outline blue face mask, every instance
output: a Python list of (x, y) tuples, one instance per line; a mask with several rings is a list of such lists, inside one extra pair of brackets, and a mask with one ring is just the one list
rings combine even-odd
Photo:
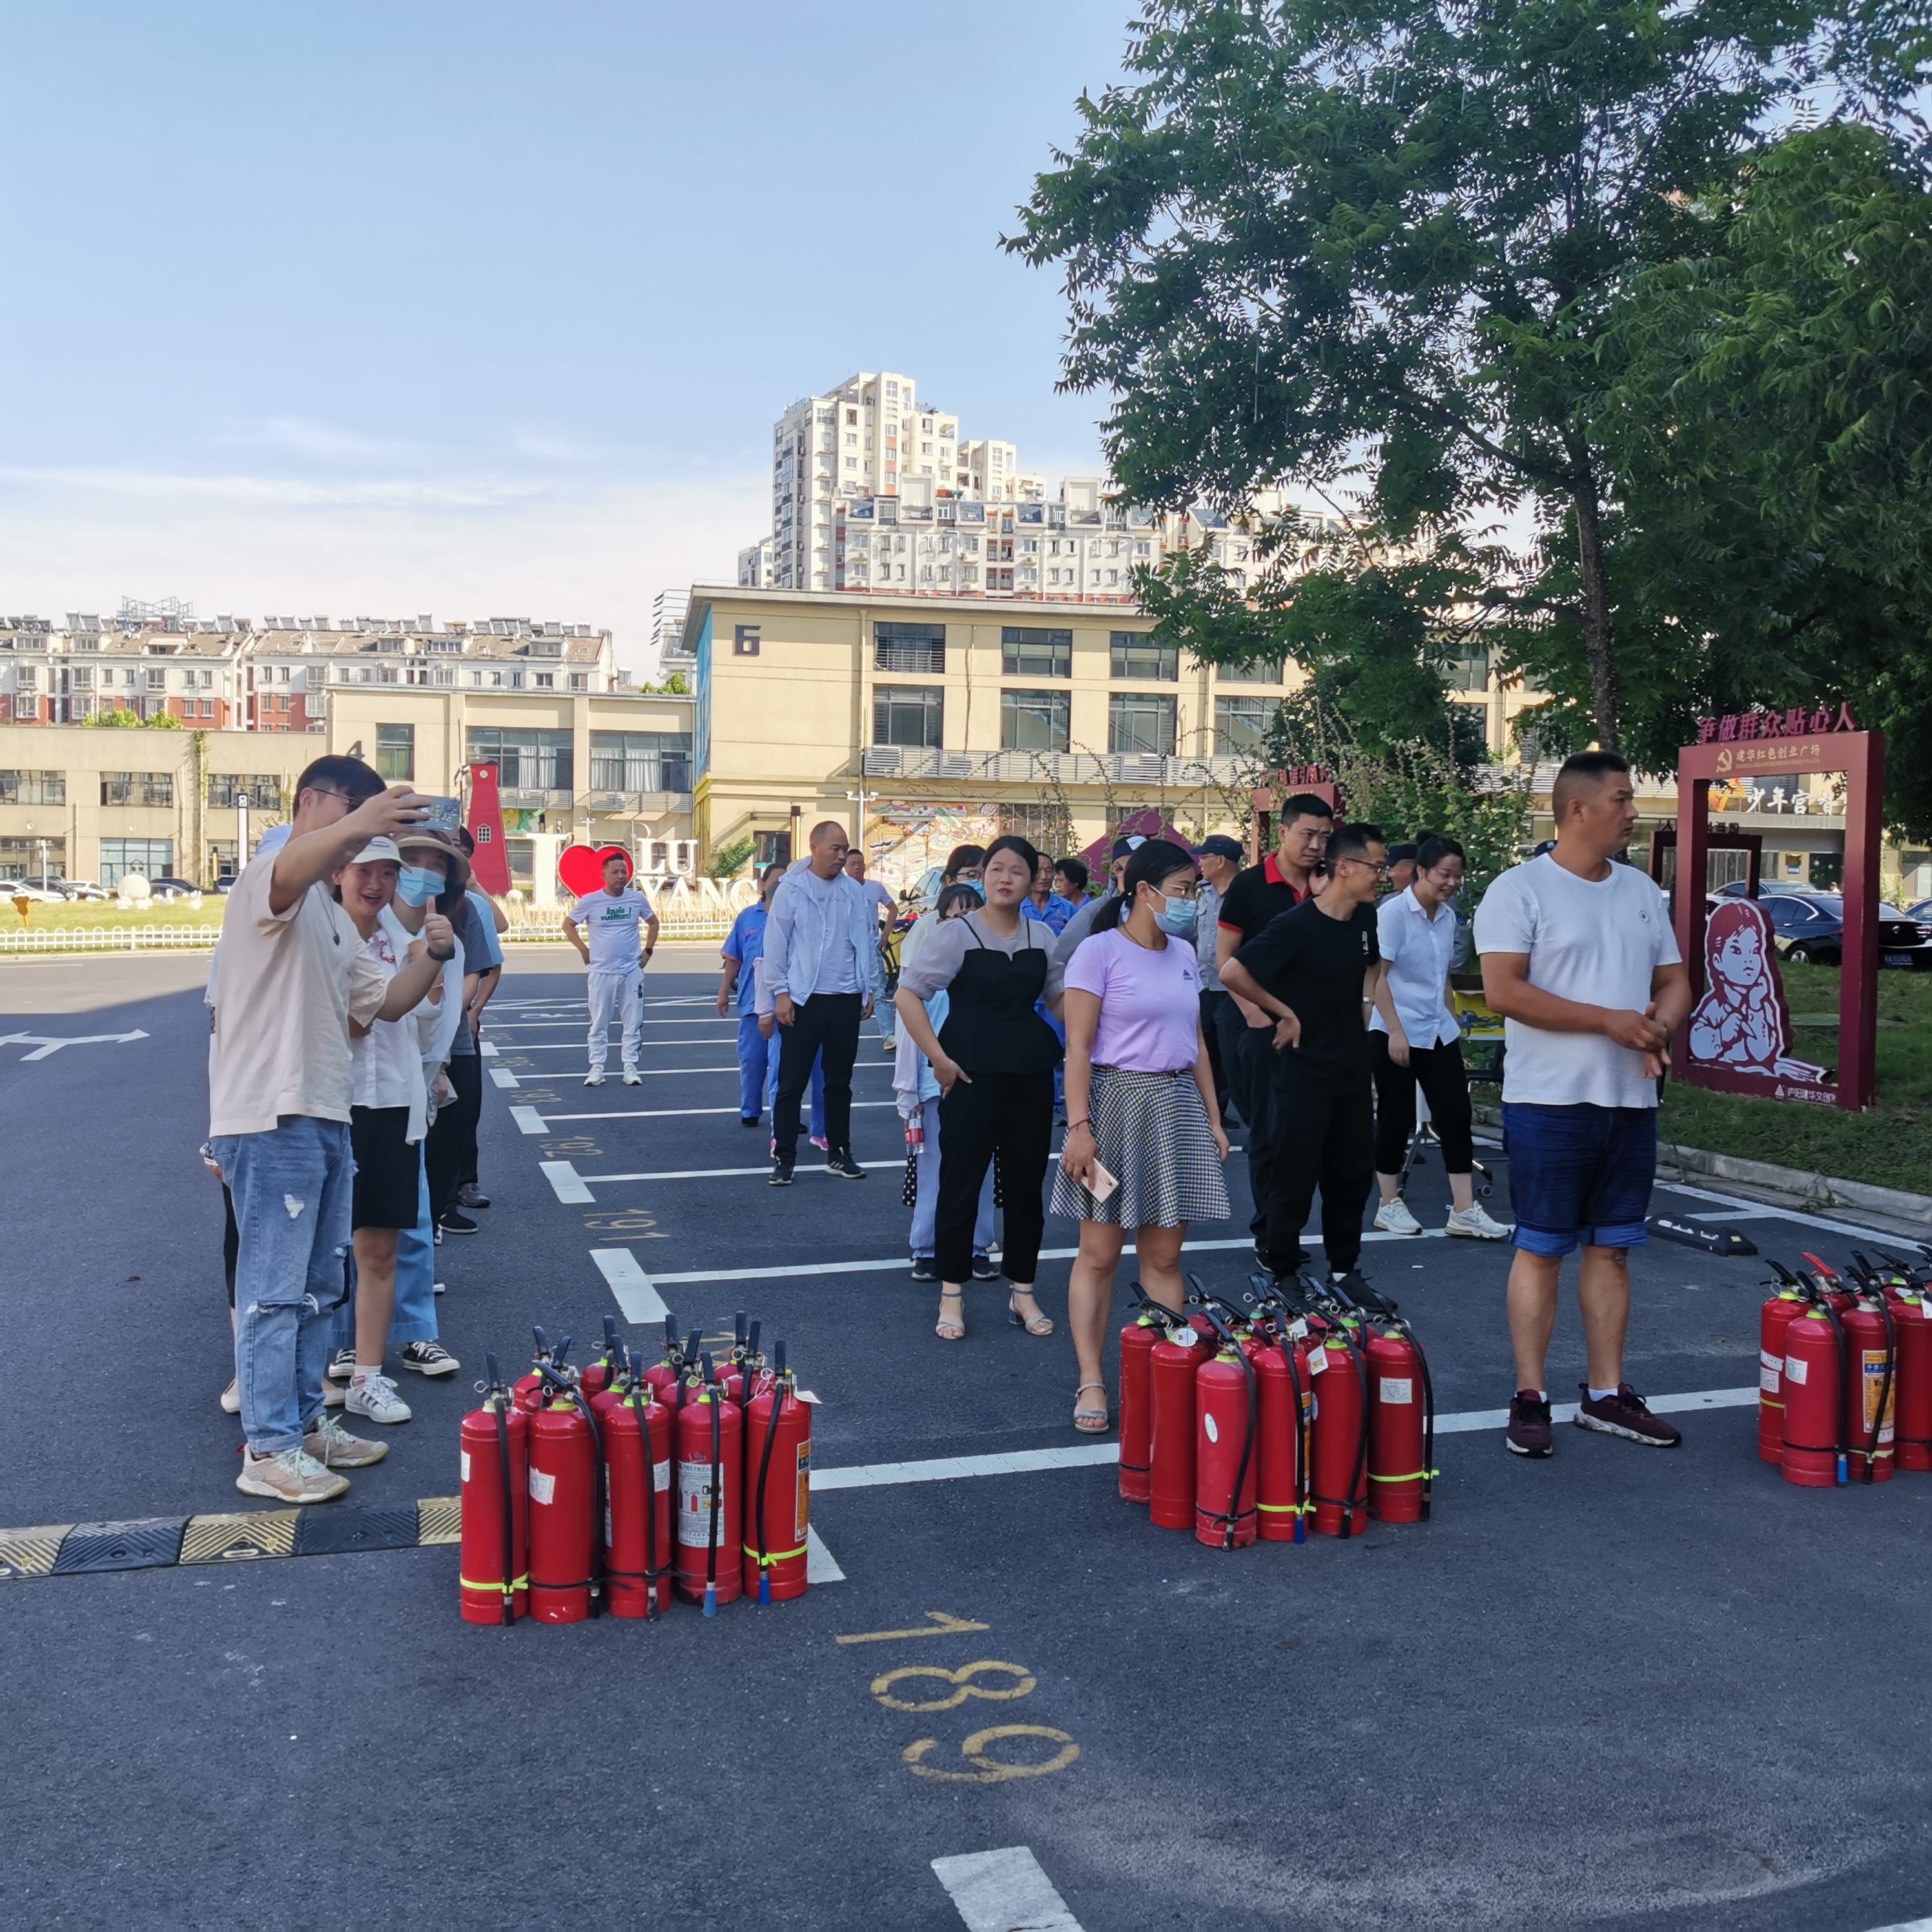
[(445, 874), (435, 870), (405, 866), (400, 869), (397, 892), (404, 902), (413, 908), (422, 906), (442, 891), (446, 883)]
[(1163, 896), (1163, 904), (1156, 918), (1156, 924), (1162, 932), (1179, 938), (1192, 938), (1197, 932), (1200, 908), (1197, 900)]
[(970, 890), (981, 903), (985, 903), (986, 897), (983, 884), (980, 880), (968, 879), (960, 879), (955, 882)]

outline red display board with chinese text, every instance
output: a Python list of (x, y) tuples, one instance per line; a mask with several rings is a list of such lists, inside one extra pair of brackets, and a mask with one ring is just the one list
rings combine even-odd
[[(1761, 711), (1700, 720), (1700, 742), (1680, 751), (1675, 929), (1696, 994), (1690, 1016), (1674, 1042), (1674, 1074), (1691, 1084), (1750, 1096), (1862, 1110), (1875, 1101), (1879, 879), (1884, 767), (1883, 734), (1858, 730), (1846, 705)], [(1743, 898), (1708, 909), (1702, 887), (1710, 846), (1709, 791), (1712, 783), (1838, 772), (1846, 777), (1844, 914), (1837, 1069), (1798, 1058), (1778, 965), (1772, 926), (1760, 902)]]

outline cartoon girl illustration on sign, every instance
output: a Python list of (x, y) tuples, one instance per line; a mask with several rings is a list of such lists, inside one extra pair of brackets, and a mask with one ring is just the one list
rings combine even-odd
[(1790, 1023), (1776, 962), (1771, 923), (1760, 905), (1748, 899), (1729, 898), (1711, 911), (1705, 933), (1705, 964), (1708, 990), (1690, 1017), (1688, 1039), (1692, 1060), (1748, 1074), (1816, 1080), (1823, 1069), (1788, 1058)]

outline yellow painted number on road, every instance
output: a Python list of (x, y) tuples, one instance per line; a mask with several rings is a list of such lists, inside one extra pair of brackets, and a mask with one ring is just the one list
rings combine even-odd
[[(907, 1747), (902, 1754), (904, 1762), (914, 1774), (934, 1780), (988, 1784), (1049, 1774), (1070, 1766), (1079, 1756), (1079, 1748), (1066, 1732), (1051, 1727), (1029, 1725), (1002, 1725), (986, 1728), (968, 1738), (961, 1746), (962, 1756), (978, 1768), (968, 1772), (948, 1771), (930, 1766), (922, 1760), (937, 1745), (936, 1739), (921, 1739)], [(1022, 1738), (1041, 1738), (1060, 1747), (1051, 1757), (1037, 1763), (1018, 1763), (992, 1755), (989, 1747), (998, 1740)]]
[[(997, 1660), (978, 1660), (950, 1671), (938, 1666), (904, 1666), (885, 1673), (873, 1680), (872, 1693), (884, 1707), (898, 1711), (927, 1713), (957, 1708), (970, 1697), (1005, 1702), (1028, 1695), (1036, 1686), (1036, 1679), (1023, 1666)], [(950, 1695), (930, 1701), (908, 1701), (892, 1694), (893, 1687), (913, 1679), (929, 1679), (956, 1687)], [(1000, 1688), (985, 1687), (970, 1681), (982, 1672), (1004, 1673), (1016, 1681)]]
[(556, 1137), (546, 1139), (543, 1144), (545, 1156), (554, 1158), (566, 1156), (600, 1156), (602, 1150), (587, 1138), (580, 1136), (567, 1138)]

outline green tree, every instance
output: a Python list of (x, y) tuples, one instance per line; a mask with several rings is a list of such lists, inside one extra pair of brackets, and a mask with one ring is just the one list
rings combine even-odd
[(1145, 0), (1124, 85), (1081, 102), (1082, 134), (1038, 181), (1010, 247), (1033, 263), (1062, 266), (1072, 313), (1065, 385), (1114, 393), (1103, 432), (1114, 472), (1136, 501), (1237, 508), (1268, 486), (1331, 481), (1370, 452), (1376, 519), (1394, 536), (1528, 501), (1556, 542), (1555, 568), (1536, 580), (1541, 622), (1569, 626), (1588, 676), (1589, 713), (1600, 742), (1619, 742), (1619, 668), (1606, 521), (1617, 488), (1600, 440), (1600, 337), (1615, 297), (1637, 272), (1682, 257), (1697, 242), (1693, 199), (1727, 172), (1766, 117), (1824, 83), (1853, 112), (1894, 113), (1918, 76), (1926, 48), (1889, 38), (1885, 0), (1856, 0), (1850, 15), (1814, 0), (1563, 1), (1471, 9), (1412, 0)]
[(706, 869), (707, 877), (727, 880), (735, 877), (751, 857), (754, 848), (754, 840), (748, 836), (731, 842), (713, 850)]

